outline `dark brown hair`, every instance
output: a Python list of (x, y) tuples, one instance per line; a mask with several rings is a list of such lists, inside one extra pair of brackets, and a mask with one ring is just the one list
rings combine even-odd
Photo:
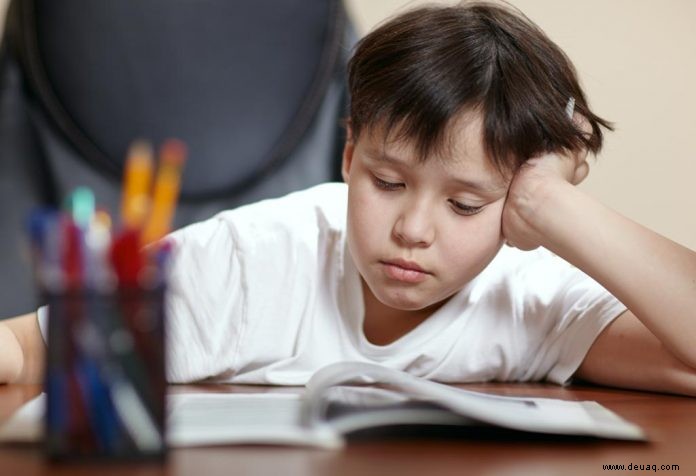
[[(441, 153), (447, 142), (447, 128), (451, 120), (466, 111), (479, 111), (483, 119), (483, 141), (488, 154), (500, 172), (513, 172), (526, 159), (544, 152), (580, 151), (585, 148), (594, 154), (601, 149), (603, 138), (600, 126), (611, 129), (611, 124), (590, 111), (573, 66), (561, 49), (546, 36), (544, 32), (520, 12), (507, 6), (483, 2), (468, 2), (455, 6), (430, 6), (418, 8), (391, 19), (364, 37), (358, 44), (349, 64), (349, 87), (351, 96), (350, 123), (355, 140), (366, 127), (383, 126), (388, 136), (393, 132), (413, 142), (422, 161), (432, 153)], [(590, 134), (568, 118), (566, 106), (571, 96), (575, 102), (575, 111), (586, 119), (592, 129)]]

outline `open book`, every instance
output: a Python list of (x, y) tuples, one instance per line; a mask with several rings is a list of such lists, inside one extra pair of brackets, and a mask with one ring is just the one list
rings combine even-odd
[[(261, 444), (306, 445), (330, 448), (343, 446), (346, 435), (371, 429), (402, 428), (408, 426), (435, 425), (439, 427), (492, 426), (528, 432), (633, 440), (645, 440), (645, 435), (641, 429), (595, 402), (581, 402), (542, 398), (505, 397), (464, 390), (419, 378), (403, 372), (372, 364), (356, 362), (342, 362), (327, 366), (314, 374), (302, 394), (282, 393), (249, 394), (203, 393), (177, 393), (168, 395), (167, 439), (171, 447), (233, 444)], [(37, 441), (41, 436), (41, 396), (27, 404), (0, 428), (0, 441)]]

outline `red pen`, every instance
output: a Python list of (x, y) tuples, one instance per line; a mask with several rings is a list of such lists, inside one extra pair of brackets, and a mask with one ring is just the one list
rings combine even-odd
[(83, 280), (83, 275), (82, 240), (81, 231), (71, 218), (64, 216), (61, 219), (61, 227), (64, 238), (61, 256), (65, 289), (69, 291), (72, 290), (77, 290), (81, 287)]
[(137, 286), (139, 282), (139, 277), (145, 263), (141, 247), (139, 230), (135, 229), (125, 230), (113, 241), (110, 253), (111, 262), (118, 279), (119, 286)]

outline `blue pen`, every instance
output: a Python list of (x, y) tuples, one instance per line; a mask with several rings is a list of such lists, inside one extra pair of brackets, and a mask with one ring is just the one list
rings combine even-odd
[(47, 370), (45, 380), (46, 390), (49, 396), (47, 401), (46, 418), (45, 422), (49, 447), (58, 452), (68, 444), (66, 438), (71, 418), (68, 409), (71, 401), (68, 397), (69, 388), (67, 355), (64, 351), (69, 332), (64, 313), (65, 301), (52, 299), (64, 291), (64, 278), (61, 262), (61, 252), (63, 245), (63, 236), (61, 232), (61, 217), (55, 210), (39, 209), (32, 213), (28, 222), (28, 229), (34, 258), (36, 278), (44, 297), (51, 303), (53, 316), (49, 322)]
[(61, 292), (64, 285), (64, 277), (61, 262), (61, 250), (63, 246), (63, 236), (61, 232), (60, 217), (59, 213), (54, 210), (46, 209), (38, 209), (31, 214), (28, 223), (28, 228), (35, 265), (36, 278), (43, 291), (52, 292)]

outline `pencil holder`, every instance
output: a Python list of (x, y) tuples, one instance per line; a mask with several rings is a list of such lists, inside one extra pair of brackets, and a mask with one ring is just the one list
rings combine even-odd
[(162, 458), (166, 452), (165, 423), (165, 317), (166, 271), (173, 246), (166, 236), (171, 227), (186, 148), (179, 140), (171, 139), (162, 144), (156, 176), (154, 172), (153, 150), (148, 143), (138, 141), (131, 147), (125, 169), (120, 223), (116, 229), (110, 213), (96, 206), (94, 193), (88, 187), (78, 187), (68, 196), (62, 209), (37, 209), (30, 215), (27, 225), (35, 276), (43, 302), (48, 307), (48, 322), (45, 385), (47, 400), (45, 428), (47, 454), (54, 459), (97, 458), (116, 460), (123, 459)]
[[(159, 458), (165, 455), (165, 381), (164, 342), (166, 278), (165, 268), (172, 247), (164, 240), (156, 245), (142, 246), (139, 230), (127, 229), (111, 234), (108, 216), (95, 212), (75, 199), (71, 215), (53, 210), (36, 212), (30, 217), (29, 226), (36, 281), (43, 303), (47, 305), (48, 318), (45, 384), (47, 399), (45, 429), (46, 452), (53, 459), (126, 459)], [(82, 202), (91, 201), (91, 195), (82, 193)], [(81, 213), (86, 207), (90, 213)]]
[(47, 453), (53, 459), (72, 459), (93, 458), (117, 460), (124, 459), (162, 458), (166, 452), (165, 433), (164, 315), (165, 285), (150, 289), (138, 287), (121, 287), (109, 292), (86, 290), (46, 291), (44, 295), (49, 311), (46, 377), (47, 408), (45, 422)]

